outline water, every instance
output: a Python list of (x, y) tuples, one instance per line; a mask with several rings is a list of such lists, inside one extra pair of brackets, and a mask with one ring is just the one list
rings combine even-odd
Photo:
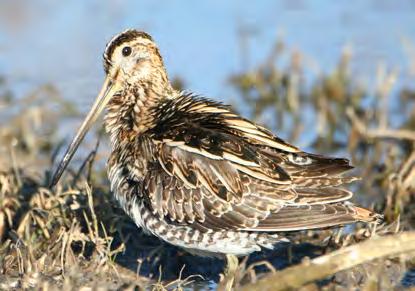
[[(65, 98), (76, 101), (84, 112), (91, 103), (103, 79), (101, 55), (105, 45), (112, 35), (126, 28), (137, 28), (150, 32), (159, 44), (170, 75), (182, 77), (186, 82), (186, 87), (198, 93), (224, 100), (234, 98), (226, 80), (231, 74), (256, 65), (266, 57), (277, 37), (282, 37), (290, 48), (302, 50), (306, 56), (306, 64), (316, 74), (334, 67), (343, 48), (347, 45), (352, 46), (354, 54), (353, 72), (369, 83), (373, 80), (378, 62), (385, 62), (390, 68), (399, 69), (403, 84), (410, 84), (415, 65), (410, 63), (403, 43), (415, 44), (415, 3), (409, 0), (391, 1), (308, 1), (304, 0), (260, 1), (254, 5), (248, 1), (191, 1), (145, 1), (125, 0), (89, 1), (77, 0), (64, 3), (49, 0), (29, 1), (10, 1), (0, 0), (0, 74), (5, 75), (15, 94), (21, 96), (42, 84), (51, 83), (56, 85)], [(245, 45), (241, 45), (241, 34), (250, 36)]]

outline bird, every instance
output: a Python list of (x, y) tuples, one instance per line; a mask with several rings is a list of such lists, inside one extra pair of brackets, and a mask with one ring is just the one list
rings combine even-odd
[(104, 119), (105, 128), (110, 137), (111, 151), (107, 165), (108, 176), (112, 193), (128, 216), (147, 233), (196, 255), (218, 257), (226, 260), (225, 273), (229, 279), (226, 288), (231, 290), (239, 258), (264, 249), (272, 249), (278, 243), (287, 239), (279, 233), (335, 227), (360, 221), (368, 223), (379, 223), (381, 215), (353, 204), (349, 201), (353, 193), (343, 187), (359, 178), (343, 175), (353, 168), (348, 159), (331, 157), (306, 152), (280, 138), (269, 130), (239, 115), (229, 105), (186, 91), (178, 91), (172, 87), (158, 47), (149, 33), (133, 29), (128, 29), (114, 36), (107, 44), (103, 56), (106, 77), (103, 86), (90, 110), (64, 155), (52, 179), (51, 186), (55, 186), (84, 137), (102, 111), (106, 111)]

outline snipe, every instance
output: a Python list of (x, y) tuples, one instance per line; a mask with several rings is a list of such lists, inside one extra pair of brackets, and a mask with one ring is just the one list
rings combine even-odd
[[(105, 125), (111, 140), (112, 150), (108, 163), (108, 173), (113, 193), (123, 208), (139, 227), (165, 241), (199, 255), (218, 256), (228, 259), (228, 272), (231, 276), (237, 265), (236, 257), (266, 248), (273, 248), (274, 244), (283, 239), (276, 234), (280, 232), (331, 227), (359, 221), (371, 222), (379, 219), (378, 215), (347, 202), (352, 196), (351, 192), (338, 186), (354, 181), (356, 178), (341, 175), (352, 168), (347, 160), (306, 153), (282, 140), (267, 130), (240, 116), (221, 103), (191, 94), (176, 91), (171, 86), (157, 46), (149, 34), (134, 30), (127, 30), (115, 36), (107, 45), (104, 54), (105, 82), (93, 106), (68, 149), (55, 174), (52, 183), (56, 184), (86, 133), (101, 111), (106, 110)], [(230, 278), (228, 288), (233, 283)]]

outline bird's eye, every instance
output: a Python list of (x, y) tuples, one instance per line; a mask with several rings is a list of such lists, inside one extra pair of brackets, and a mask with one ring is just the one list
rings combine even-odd
[(127, 46), (123, 48), (122, 51), (122, 55), (126, 57), (130, 55), (132, 51), (131, 47)]

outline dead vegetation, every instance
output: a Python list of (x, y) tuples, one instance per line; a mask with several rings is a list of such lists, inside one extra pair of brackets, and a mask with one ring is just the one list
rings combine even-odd
[[(238, 95), (242, 97), (252, 117), (268, 126), (292, 142), (302, 145), (307, 144), (312, 151), (350, 156), (363, 180), (354, 186), (357, 201), (386, 215), (386, 224), (376, 229), (371, 226), (290, 234), (294, 244), (273, 251), (254, 255), (241, 261), (237, 286), (249, 290), (261, 290), (277, 281), (286, 289), (306, 286), (304, 290), (361, 288), (367, 290), (386, 289), (414, 284), (415, 280), (405, 279), (413, 269), (415, 210), (415, 92), (412, 88), (395, 88), (394, 84), (399, 77), (397, 73), (380, 67), (376, 88), (370, 90), (356, 82), (349, 70), (350, 53), (346, 52), (333, 72), (315, 76), (310, 83), (303, 56), (298, 52), (291, 54), (291, 60), (284, 68), (277, 64), (282, 55), (290, 54), (280, 41), (268, 58), (255, 69), (231, 77), (231, 83)], [(159, 290), (207, 289), (214, 285), (222, 268), (221, 262), (193, 257), (142, 234), (117, 206), (108, 189), (104, 166), (106, 145), (98, 147), (94, 138), (88, 141), (79, 156), (87, 157), (77, 161), (54, 191), (47, 188), (54, 159), (63, 141), (59, 132), (77, 113), (72, 104), (62, 100), (54, 86), (44, 86), (23, 99), (15, 99), (3, 81), (0, 91), (0, 289), (19, 289), (68, 290), (86, 288), (105, 290), (134, 290), (147, 288)]]

